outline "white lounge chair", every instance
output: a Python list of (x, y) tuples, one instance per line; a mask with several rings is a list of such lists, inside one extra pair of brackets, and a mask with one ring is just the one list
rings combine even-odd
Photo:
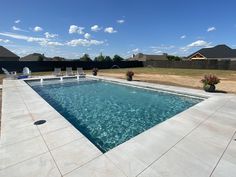
[(73, 67), (66, 67), (66, 76), (73, 76), (74, 74), (72, 68)]
[(9, 71), (4, 68), (2, 68), (2, 70), (6, 76), (6, 78), (16, 79), (17, 75), (16, 71), (9, 72)]
[(61, 73), (61, 68), (54, 68), (54, 70), (53, 75), (58, 76), (63, 76), (62, 71)]
[(77, 75), (81, 76), (85, 76), (86, 75), (83, 70), (83, 68), (77, 68)]

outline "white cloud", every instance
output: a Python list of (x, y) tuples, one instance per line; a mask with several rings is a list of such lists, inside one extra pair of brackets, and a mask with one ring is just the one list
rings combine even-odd
[(79, 27), (75, 25), (71, 25), (69, 28), (69, 34), (77, 33), (80, 34), (84, 34), (84, 30), (83, 32), (84, 28), (85, 27)]
[(18, 24), (19, 23), (22, 21), (18, 19), (19, 20), (15, 20), (14, 23)]
[(115, 28), (112, 27), (108, 27), (104, 29), (104, 32), (109, 33), (116, 33), (117, 31), (113, 29)]
[(188, 36), (184, 35), (183, 35), (179, 38), (184, 39)]
[(157, 51), (154, 51), (155, 54), (162, 54), (164, 52), (160, 50)]
[(45, 38), (41, 38), (28, 36), (22, 35), (11, 33), (0, 33), (0, 35), (5, 36), (16, 39), (23, 40), (30, 42), (38, 42), (46, 40)]
[(1, 39), (0, 38), (0, 42), (7, 43), (11, 42), (9, 41), (11, 40), (5, 39), (7, 40)]
[(21, 29), (15, 26), (13, 26), (12, 29), (18, 31), (22, 30)]
[(43, 46), (63, 46), (64, 44), (59, 42), (51, 41), (43, 40), (45, 41), (40, 42), (39, 44)]
[(100, 45), (104, 43), (104, 41), (93, 40), (83, 39), (74, 39), (72, 40), (68, 42), (67, 41), (67, 45), (72, 46), (84, 46), (88, 47), (92, 45)]
[(91, 38), (91, 35), (88, 33), (87, 32), (84, 36), (84, 38), (89, 39)]
[(58, 34), (54, 34), (47, 32), (44, 33), (44, 34), (46, 38), (53, 38), (58, 36)]
[(211, 44), (203, 40), (198, 40), (188, 45), (188, 47), (206, 47), (210, 45)]
[(121, 24), (125, 22), (125, 20), (121, 19), (116, 21), (118, 22), (117, 23)]
[(140, 49), (138, 48), (136, 48), (131, 51), (135, 53), (136, 53), (140, 51)]
[[(66, 45), (71, 46), (83, 46), (88, 47), (92, 45), (100, 45), (104, 43), (104, 41), (95, 40), (87, 39), (75, 39), (65, 43), (66, 42), (62, 42), (52, 41), (51, 38), (45, 38), (35, 37), (23, 35), (11, 33), (1, 33), (0, 31), (0, 36), (4, 36), (9, 37), (14, 39), (23, 40), (29, 42), (35, 42), (42, 46), (62, 46)], [(4, 42), (6, 43), (10, 41), (8, 40), (4, 40), (0, 39), (0, 42)]]
[(216, 28), (214, 27), (209, 27), (207, 30), (207, 32), (211, 32), (216, 30)]
[(98, 26), (99, 25), (95, 25), (91, 27), (91, 31), (96, 32), (97, 32), (99, 31), (103, 28)]
[(35, 26), (34, 29), (35, 32), (38, 32), (43, 31), (43, 28), (38, 26)]
[(187, 51), (192, 48), (197, 47), (211, 47), (211, 43), (209, 41), (209, 43), (203, 40), (198, 40), (194, 42), (190, 44), (189, 44), (186, 46), (181, 48), (181, 50), (186, 51)]
[(24, 40), (28, 42), (35, 42), (43, 46), (62, 46), (65, 44), (58, 42), (48, 40), (50, 39), (45, 38), (41, 38), (29, 36), (22, 35), (10, 33), (0, 33), (0, 35), (10, 37), (15, 39)]
[(175, 51), (176, 47), (177, 46), (171, 45), (165, 45), (163, 44), (159, 46), (152, 46), (150, 47), (151, 51), (151, 53), (158, 54), (168, 53), (172, 53), (174, 49)]
[(15, 26), (12, 26), (12, 30), (17, 31), (29, 32), (26, 30), (24, 30)]
[(21, 31), (21, 29), (15, 26), (12, 26), (12, 29), (16, 31)]
[(158, 46), (151, 46), (150, 48), (154, 50), (170, 50), (175, 48), (175, 46), (173, 45), (162, 45)]

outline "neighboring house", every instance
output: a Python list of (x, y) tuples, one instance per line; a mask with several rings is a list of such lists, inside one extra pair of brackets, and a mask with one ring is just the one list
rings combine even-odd
[(19, 58), (21, 58), (9, 50), (2, 46), (0, 46), (0, 61), (19, 61)]
[(149, 55), (141, 53), (137, 53), (139, 54), (132, 54), (134, 55), (130, 58), (127, 59), (132, 61), (133, 60), (144, 61), (159, 60), (168, 60), (167, 56), (169, 56), (165, 53), (162, 55)]
[(65, 58), (57, 56), (52, 58), (44, 56), (44, 54), (36, 53), (32, 53), (34, 54), (30, 54), (24, 57), (20, 58), (20, 61), (65, 61)]
[(52, 58), (49, 58), (49, 61), (65, 61), (65, 58), (57, 56), (56, 56)]
[(201, 49), (198, 51), (192, 54), (187, 57), (190, 60), (236, 60), (236, 49), (233, 49), (229, 47), (226, 45), (217, 45), (217, 46), (210, 48), (205, 48)]
[(24, 57), (20, 58), (20, 61), (41, 61), (48, 60), (48, 58), (43, 55), (45, 54), (36, 53), (32, 53), (34, 54), (30, 54)]

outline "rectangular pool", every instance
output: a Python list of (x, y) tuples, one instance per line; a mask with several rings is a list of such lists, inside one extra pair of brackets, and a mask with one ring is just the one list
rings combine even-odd
[(106, 152), (120, 144), (164, 121), (202, 101), (203, 100), (174, 94), (132, 87), (103, 81), (87, 80), (79, 81), (75, 79), (68, 79), (63, 81), (55, 80), (41, 81), (27, 81), (27, 83), (53, 107), (71, 123), (95, 145), (103, 152)]

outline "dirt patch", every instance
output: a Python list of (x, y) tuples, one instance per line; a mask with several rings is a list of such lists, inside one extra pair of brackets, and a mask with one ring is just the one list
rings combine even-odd
[[(202, 89), (202, 84), (200, 81), (202, 77), (198, 76), (190, 76), (192, 77), (186, 76), (173, 75), (161, 74), (136, 74), (133, 79), (139, 81), (149, 82), (154, 83), (164, 84), (178, 86), (182, 86), (191, 88)], [(231, 78), (223, 77), (222, 79), (221, 77), (221, 82), (216, 86), (217, 88), (217, 90), (219, 90), (231, 93), (236, 93), (236, 78)], [(125, 75), (122, 73), (100, 73), (97, 75), (104, 76), (118, 78), (125, 79)]]

